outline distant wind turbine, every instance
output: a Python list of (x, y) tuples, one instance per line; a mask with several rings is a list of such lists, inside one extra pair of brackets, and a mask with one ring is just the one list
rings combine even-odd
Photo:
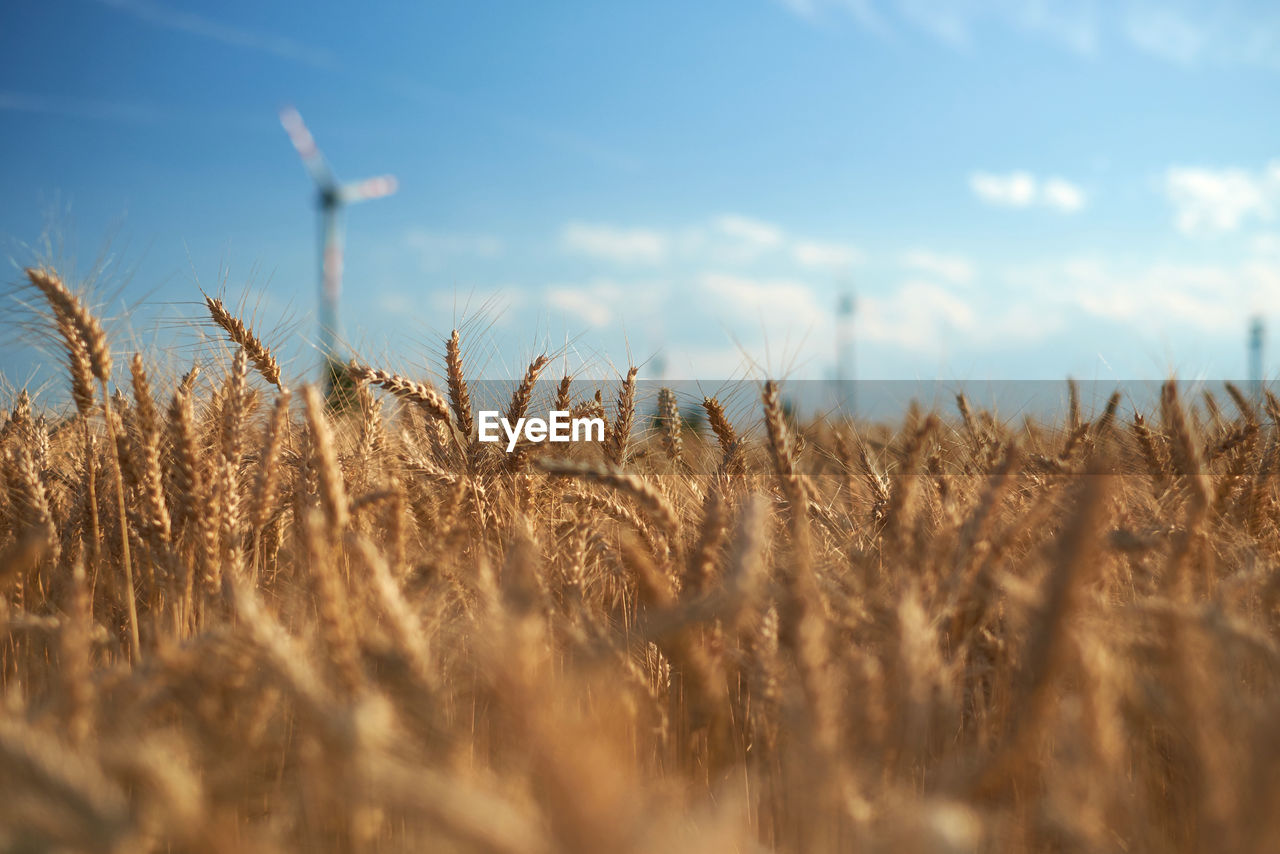
[(321, 153), (297, 110), (286, 106), (280, 113), (280, 121), (317, 186), (316, 204), (319, 212), (320, 272), (320, 348), (325, 361), (325, 379), (331, 388), (341, 369), (342, 360), (338, 351), (338, 310), (343, 272), (342, 239), (339, 214), (343, 205), (388, 196), (397, 190), (397, 180), (389, 174), (344, 185), (340, 184)]

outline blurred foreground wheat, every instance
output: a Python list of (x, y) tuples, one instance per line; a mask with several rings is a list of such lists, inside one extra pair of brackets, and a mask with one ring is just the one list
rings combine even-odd
[[(336, 415), (313, 386), (287, 391), (273, 352), (218, 299), (207, 304), (235, 355), (202, 375), (151, 377), (146, 354), (132, 356), (125, 383), (100, 323), (51, 270), (29, 270), (65, 347), (74, 411), (39, 413), (23, 391), (0, 431), (0, 680), (0, 848), (27, 851), (884, 851), (1274, 851), (1280, 838), (1280, 675), (1276, 401), (1261, 408), (1230, 385), (1231, 416), (1211, 396), (1191, 407), (1169, 383), (1156, 413), (1121, 413), (1119, 394), (1094, 418), (1074, 401), (1065, 424), (1006, 423), (958, 398), (956, 414), (910, 411), (898, 426), (794, 424), (772, 382), (760, 390), (760, 440), (729, 420), (720, 400), (703, 400), (710, 436), (683, 428), (672, 392), (660, 393), (655, 430), (639, 430), (634, 368), (608, 397), (561, 379), (554, 405), (608, 418), (606, 441), (572, 449), (479, 445), (458, 333), (445, 342), (446, 389), (356, 363), (351, 404)], [(516, 385), (505, 414), (528, 413), (549, 360), (539, 357)]]

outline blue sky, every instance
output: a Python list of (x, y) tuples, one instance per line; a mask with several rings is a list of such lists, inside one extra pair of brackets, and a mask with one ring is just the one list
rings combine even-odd
[[(118, 324), (122, 346), (182, 343), (185, 333), (167, 318), (198, 316), (196, 282), (244, 300), (268, 328), (286, 322), (295, 372), (314, 364), (315, 230), (309, 181), (275, 116), (283, 103), (297, 105), (337, 173), (347, 181), (389, 171), (401, 181), (398, 194), (348, 210), (344, 336), (364, 354), (413, 368), (440, 351), (439, 339), (465, 319), (477, 374), (507, 377), (531, 354), (572, 341), (574, 357), (599, 366), (662, 355), (668, 378), (720, 378), (761, 371), (816, 379), (832, 373), (838, 293), (854, 287), (857, 374), (869, 378), (1015, 379), (1060, 378), (1244, 377), (1247, 318), (1257, 311), (1280, 331), (1280, 9), (1270, 2), (1146, 2), (1142, 0), (711, 0), (684, 2), (302, 4), (160, 0), (17, 0), (0, 13), (0, 246), (17, 265), (31, 262), (50, 223), (82, 275), (105, 253), (112, 263), (99, 286), (108, 310), (147, 305)], [(14, 339), (0, 347), (0, 368), (21, 384), (41, 358)], [(0, 317), (22, 318), (7, 292)]]

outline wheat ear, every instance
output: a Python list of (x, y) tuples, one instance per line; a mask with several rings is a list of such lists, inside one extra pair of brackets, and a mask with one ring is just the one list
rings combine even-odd
[(535, 358), (529, 365), (521, 381), (513, 392), (512, 398), (504, 416), (512, 425), (525, 415), (537, 380), (542, 371), (550, 361), (550, 357), (544, 354)]
[(446, 354), (447, 382), (451, 405), (458, 428), (464, 437), (470, 437), (474, 429), (472, 406), (467, 383), (464, 376), (458, 329), (454, 329), (450, 338), (446, 340)]
[(282, 392), (286, 390), (281, 381), (281, 370), (277, 360), (271, 350), (256, 336), (251, 328), (226, 308), (221, 299), (205, 295), (205, 301), (213, 321), (224, 330), (232, 341), (241, 347), (263, 378)]
[(449, 407), (444, 398), (430, 386), (410, 380), (402, 376), (360, 365), (353, 360), (349, 366), (348, 371), (353, 380), (366, 382), (379, 386), (399, 399), (416, 405), (432, 418), (446, 421), (450, 420)]
[(617, 403), (616, 414), (609, 437), (604, 449), (606, 457), (614, 466), (621, 466), (625, 464), (628, 454), (628, 445), (634, 418), (635, 406), (637, 367), (631, 365), (620, 388)]

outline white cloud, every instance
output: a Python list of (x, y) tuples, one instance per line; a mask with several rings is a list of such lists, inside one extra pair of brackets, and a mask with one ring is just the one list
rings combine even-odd
[[(1166, 335), (1176, 335), (1180, 341), (1196, 341), (1198, 336), (1228, 339), (1242, 335), (1251, 314), (1280, 315), (1280, 267), (1266, 253), (1274, 248), (1270, 240), (1255, 241), (1254, 252), (1237, 264), (1130, 263), (1104, 257), (1075, 257), (1004, 270), (1000, 279), (985, 275), (983, 288), (968, 288), (935, 280), (909, 278), (889, 291), (860, 294), (856, 323), (858, 339), (891, 346), (914, 355), (943, 355), (1017, 346), (1039, 340), (1056, 331), (1072, 329), (1086, 337), (1106, 322), (1104, 329), (1123, 329), (1138, 342), (1156, 342)], [(926, 252), (910, 260), (933, 260)], [(914, 266), (925, 273), (926, 263)]]
[(815, 0), (778, 0), (779, 3), (793, 13), (801, 17), (809, 19), (816, 17), (817, 11)]
[(234, 47), (257, 51), (320, 68), (329, 68), (335, 63), (330, 51), (302, 44), (286, 37), (245, 29), (205, 17), (196, 13), (142, 0), (97, 0), (103, 5), (133, 17), (145, 23), (156, 27), (185, 33)]
[(1097, 53), (1100, 38), (1098, 17), (1094, 5), (1076, 0), (1034, 0), (1030, 2), (1022, 1), (1011, 4), (1011, 13), (1020, 28), (1030, 33), (1042, 34), (1082, 56), (1091, 56)]
[(937, 353), (945, 343), (969, 334), (978, 323), (977, 313), (967, 301), (949, 290), (929, 282), (908, 281), (887, 294), (864, 297), (860, 302), (856, 325), (858, 339), (893, 345), (916, 353)]
[(83, 119), (146, 124), (157, 123), (163, 119), (163, 112), (145, 104), (41, 95), (0, 90), (0, 111), (43, 114)]
[(1045, 37), (1079, 54), (1093, 54), (1099, 40), (1100, 23), (1092, 4), (1073, 0), (896, 0), (791, 0), (777, 0), (782, 6), (806, 21), (817, 24), (825, 17), (848, 16), (866, 30), (883, 35), (891, 34), (895, 28), (915, 29), (953, 48), (962, 49), (970, 47), (974, 40), (974, 32), (980, 24), (992, 22), (1027, 33)]
[(570, 222), (562, 229), (561, 242), (566, 250), (619, 263), (655, 264), (663, 261), (668, 257), (669, 243), (667, 236), (658, 231), (637, 228), (627, 229), (606, 225), (577, 222)]
[(702, 274), (698, 280), (703, 292), (716, 300), (716, 307), (735, 315), (741, 320), (756, 323), (763, 321), (771, 328), (813, 327), (829, 321), (831, 312), (821, 304), (811, 287), (800, 281), (785, 279), (758, 279), (737, 275), (715, 272)]
[[(970, 289), (954, 283), (949, 286), (913, 277), (905, 280), (887, 292), (866, 294), (860, 301), (856, 318), (856, 334), (860, 340), (886, 345), (915, 356), (941, 356), (952, 350), (979, 351), (1020, 345), (1039, 340), (1059, 327), (1062, 322), (1060, 315), (1024, 300), (1014, 301), (988, 289)], [(924, 262), (916, 266), (935, 274), (954, 266), (952, 273), (972, 272), (961, 264), (937, 263), (946, 257), (914, 252), (912, 261)]]
[(718, 217), (712, 224), (722, 235), (740, 243), (751, 250), (766, 251), (778, 248), (783, 242), (783, 231), (778, 227), (769, 223), (736, 214), (729, 214)]
[(1222, 298), (1226, 292), (1237, 290), (1237, 282), (1231, 273), (1214, 267), (1181, 267), (1163, 265), (1128, 273), (1115, 271), (1101, 265), (1081, 263), (1070, 265), (1064, 271), (1071, 290), (1071, 299), (1088, 313), (1111, 320), (1130, 322), (1141, 319), (1174, 326), (1188, 325), (1205, 332), (1225, 332), (1235, 326), (1238, 308), (1225, 304)]
[(788, 260), (799, 269), (828, 272), (848, 269), (862, 260), (861, 250), (847, 243), (819, 240), (791, 234), (776, 224), (739, 214), (725, 214), (678, 231), (635, 227), (629, 228), (577, 221), (566, 224), (561, 231), (561, 245), (567, 251), (623, 264), (660, 264), (677, 262), (712, 267), (749, 265), (764, 258)]
[(777, 0), (798, 17), (816, 26), (827, 19), (850, 18), (865, 31), (884, 36), (905, 30), (916, 30), (953, 49), (968, 49), (986, 37), (992, 42), (1007, 30), (1056, 43), (1078, 55), (1092, 57), (1105, 47), (1113, 50), (1120, 46), (1183, 66), (1208, 61), (1220, 64), (1280, 67), (1280, 15), (1272, 5), (1215, 0), (1183, 0), (1175, 5), (1154, 0), (879, 0), (873, 5), (872, 0)]
[(1010, 282), (1023, 296), (1023, 301), (1045, 313), (1057, 313), (1066, 308), (1082, 311), (1093, 318), (1124, 324), (1139, 335), (1181, 330), (1209, 334), (1230, 334), (1243, 330), (1246, 317), (1253, 311), (1280, 312), (1280, 270), (1260, 260), (1250, 260), (1235, 266), (1177, 264), (1161, 262), (1145, 266), (1124, 265), (1098, 258), (1084, 257), (1010, 273)]
[(744, 215), (731, 213), (719, 216), (706, 223), (693, 226), (682, 233), (680, 243), (686, 259), (712, 266), (742, 266), (749, 265), (775, 253), (785, 250), (795, 241), (778, 225)]
[(1236, 231), (1248, 218), (1271, 221), (1280, 202), (1280, 161), (1275, 161), (1259, 174), (1236, 168), (1216, 169), (1189, 167), (1172, 167), (1165, 174), (1165, 191), (1175, 210), (1175, 225), (1185, 234), (1209, 234)]
[(970, 186), (974, 193), (983, 201), (993, 205), (1018, 208), (1030, 206), (1036, 199), (1036, 179), (1029, 173), (1022, 171), (1016, 171), (1005, 175), (977, 172), (970, 176)]
[(690, 380), (705, 381), (709, 379), (729, 379), (753, 375), (753, 358), (736, 345), (730, 344), (722, 346), (697, 344), (690, 346), (671, 347), (664, 353), (669, 360), (665, 380)]
[(624, 291), (621, 286), (613, 282), (601, 281), (585, 287), (561, 286), (553, 286), (546, 291), (546, 301), (551, 307), (574, 315), (593, 327), (605, 327), (613, 322), (616, 307), (623, 304)]
[(1280, 261), (1280, 234), (1274, 233), (1263, 233), (1255, 236), (1251, 242), (1253, 253), (1261, 258)]
[(899, 0), (898, 7), (902, 16), (919, 28), (940, 41), (953, 47), (967, 47), (970, 41), (970, 20), (960, 3), (939, 3), (934, 0)]
[(803, 240), (797, 240), (792, 243), (791, 250), (793, 258), (798, 265), (805, 269), (823, 271), (839, 271), (846, 270), (861, 261), (862, 253), (854, 247), (842, 244)]
[(797, 16), (811, 22), (817, 22), (821, 16), (821, 7), (830, 6), (848, 14), (861, 26), (875, 32), (885, 32), (885, 23), (882, 17), (873, 6), (873, 0), (777, 0), (781, 5)]
[(1200, 57), (1204, 49), (1208, 31), (1194, 23), (1181, 13), (1172, 9), (1160, 9), (1145, 5), (1130, 10), (1125, 25), (1126, 34), (1133, 44), (1141, 50), (1177, 64), (1190, 65)]
[(974, 266), (970, 260), (961, 256), (942, 254), (920, 249), (916, 249), (903, 254), (902, 263), (906, 268), (936, 276), (952, 284), (966, 285), (972, 282), (975, 275)]
[(1085, 204), (1085, 194), (1080, 188), (1061, 178), (1050, 178), (1043, 185), (1041, 189), (1041, 195), (1044, 205), (1064, 213), (1073, 213), (1082, 209)]
[(1087, 201), (1085, 192), (1080, 187), (1060, 177), (1051, 177), (1041, 180), (1031, 173), (1022, 170), (1001, 174), (975, 171), (970, 177), (969, 182), (972, 191), (982, 201), (993, 206), (1016, 208), (1045, 207), (1061, 213), (1074, 213), (1082, 210)]
[[(983, 287), (968, 287), (945, 280), (945, 256), (919, 251), (903, 256), (902, 261), (928, 276), (908, 275), (888, 288), (872, 287), (861, 290), (853, 326), (860, 349), (874, 363), (895, 370), (933, 358), (950, 367), (977, 359), (1035, 352), (1045, 359), (1043, 347), (1052, 336), (1067, 361), (1100, 349), (1110, 358), (1133, 359), (1132, 351), (1149, 354), (1171, 339), (1179, 342), (1178, 353), (1183, 356), (1200, 341), (1231, 342), (1242, 337), (1250, 315), (1280, 316), (1280, 268), (1267, 253), (1275, 248), (1270, 240), (1260, 240), (1239, 264), (1131, 263), (1108, 257), (1082, 257), (1051, 260), (1030, 267), (983, 271)], [(757, 363), (785, 370), (793, 364), (824, 370), (830, 363), (835, 326), (831, 292), (793, 279), (752, 278), (720, 272), (703, 275), (689, 305), (698, 316), (721, 322)], [(741, 362), (731, 350), (723, 350), (720, 365)], [(670, 346), (674, 365), (684, 358), (684, 347)], [(1024, 362), (1012, 361), (1012, 376), (1018, 376)], [(686, 340), (704, 347), (702, 336)], [(1132, 362), (1120, 370), (1134, 370)]]
[(565, 324), (571, 329), (580, 322), (596, 329), (626, 327), (629, 331), (644, 327), (646, 320), (661, 316), (670, 294), (670, 282), (661, 278), (628, 279), (596, 278), (584, 283), (555, 283), (542, 290), (542, 304), (552, 311), (552, 317), (572, 322)]
[(523, 326), (523, 317), (518, 313), (529, 304), (530, 298), (524, 289), (511, 283), (492, 283), (480, 287), (430, 288), (424, 295), (421, 291), (409, 292), (392, 292), (383, 294), (379, 304), (388, 312), (410, 317), (421, 315), (425, 301), (429, 315), (452, 318), (454, 327), (469, 318), (484, 318), (484, 325), (507, 328)]

